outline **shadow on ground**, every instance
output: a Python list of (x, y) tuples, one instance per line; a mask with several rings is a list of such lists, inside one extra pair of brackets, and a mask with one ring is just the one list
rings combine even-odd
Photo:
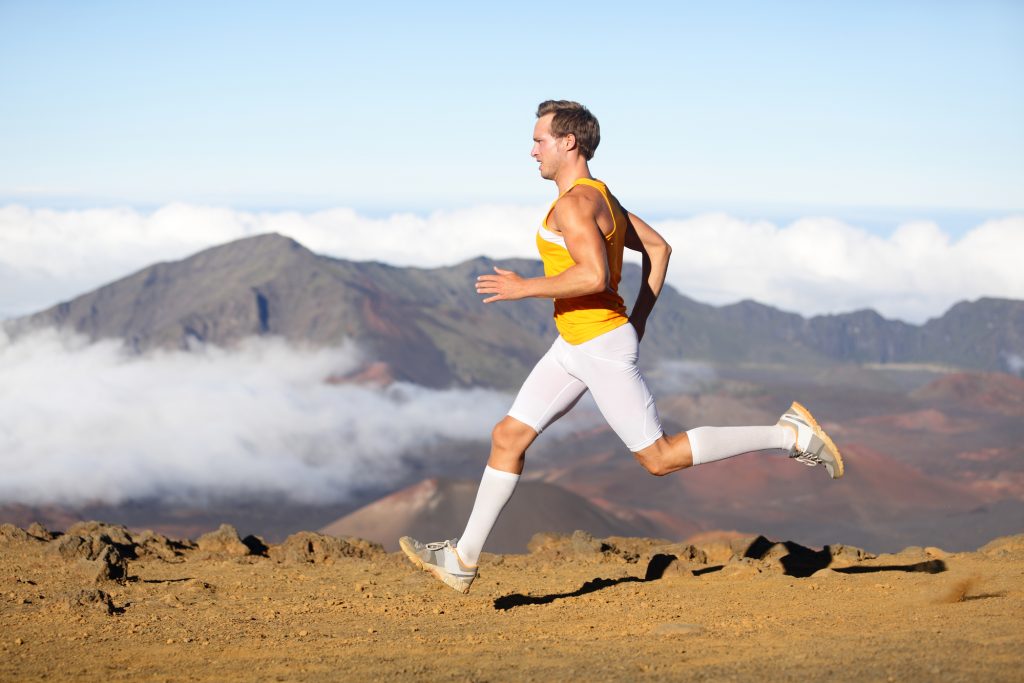
[[(578, 597), (623, 583), (656, 581), (663, 577), (667, 568), (679, 559), (676, 555), (660, 553), (650, 559), (644, 577), (628, 576), (613, 579), (598, 577), (586, 582), (574, 591), (537, 596), (515, 593), (496, 598), (494, 602), (495, 610), (506, 610), (527, 605), (549, 604), (557, 600)], [(828, 567), (833, 561), (832, 549), (826, 545), (820, 552), (790, 541), (778, 543), (759, 535), (746, 549), (741, 556), (746, 559), (763, 560), (779, 546), (787, 552), (777, 559), (785, 575), (800, 578), (808, 577), (820, 570)], [(939, 558), (905, 565), (882, 565), (866, 566), (858, 565), (834, 568), (835, 572), (847, 574), (871, 573), (892, 571), (937, 574), (947, 571), (946, 563)], [(725, 565), (719, 564), (692, 570), (694, 577), (722, 570)]]
[[(758, 536), (743, 553), (743, 557), (756, 560), (763, 560), (771, 553), (777, 554), (783, 550), (787, 553), (778, 558), (778, 562), (782, 566), (784, 575), (800, 578), (808, 577), (832, 564), (834, 557), (833, 548), (827, 545), (822, 549), (817, 551), (791, 541), (779, 542), (772, 541), (762, 536)], [(943, 573), (947, 568), (945, 562), (938, 558), (906, 565), (882, 565), (866, 566), (858, 565), (834, 568), (833, 571), (850, 574), (883, 572), (884, 571), (919, 572), (934, 574)]]

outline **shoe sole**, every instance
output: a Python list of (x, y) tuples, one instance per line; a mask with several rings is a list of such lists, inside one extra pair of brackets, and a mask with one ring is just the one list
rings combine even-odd
[(469, 594), (470, 586), (463, 588), (452, 583), (457, 579), (439, 571), (434, 565), (430, 565), (424, 562), (416, 553), (414, 548), (407, 542), (406, 537), (401, 537), (399, 541), (400, 547), (403, 552), (410, 561), (418, 568), (429, 573), (449, 587), (463, 594)]
[(834, 456), (836, 465), (832, 477), (834, 479), (841, 478), (844, 474), (844, 464), (839, 450), (831, 439), (818, 423), (808, 409), (801, 404), (794, 401), (791, 406), (812, 426), (814, 432), (826, 445), (829, 450)]

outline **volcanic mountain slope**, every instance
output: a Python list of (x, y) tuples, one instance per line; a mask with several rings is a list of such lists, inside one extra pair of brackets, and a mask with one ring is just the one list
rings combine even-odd
[[(399, 537), (406, 535), (425, 541), (443, 540), (457, 536), (464, 528), (476, 496), (478, 482), (431, 478), (387, 496), (325, 526), (322, 533), (340, 536), (356, 536), (378, 542), (387, 550), (397, 550)], [(536, 481), (522, 481), (488, 538), (487, 549), (496, 553), (525, 552), (530, 538), (541, 530), (562, 533), (583, 530), (598, 536), (621, 535), (638, 535), (658, 537), (676, 533), (641, 515), (622, 512), (618, 516), (561, 487)]]
[[(156, 347), (185, 348), (198, 341), (228, 346), (247, 336), (273, 334), (301, 344), (330, 345), (353, 339), (368, 354), (368, 360), (388, 363), (395, 378), (430, 386), (473, 385), (514, 388), (555, 336), (549, 301), (530, 300), (498, 305), (482, 305), (472, 286), (475, 277), (499, 265), (532, 277), (542, 273), (539, 261), (477, 259), (441, 269), (398, 268), (377, 263), (354, 262), (317, 255), (287, 237), (271, 234), (243, 239), (209, 249), (181, 261), (157, 264), (50, 309), (3, 325), (14, 337), (36, 327), (54, 325), (94, 338), (119, 338), (137, 352)], [(1024, 354), (1024, 301), (988, 299), (958, 304), (945, 315), (920, 327), (886, 319), (871, 311), (805, 318), (749, 301), (719, 308), (699, 303), (665, 287), (643, 343), (646, 362), (682, 358), (728, 363), (824, 365), (840, 363), (936, 363), (988, 370), (1011, 370)], [(623, 279), (624, 299), (631, 304), (639, 281), (639, 267), (627, 265)]]
[(606, 499), (644, 515), (661, 514), (661, 520), (678, 518), (706, 529), (757, 529), (819, 545), (835, 534), (875, 551), (892, 550), (912, 543), (962, 549), (1001, 534), (1024, 531), (1024, 425), (1011, 413), (1024, 399), (1024, 381), (1007, 375), (957, 374), (941, 378), (910, 395), (866, 389), (805, 385), (746, 385), (731, 380), (705, 385), (699, 393), (658, 396), (659, 411), (668, 431), (701, 425), (771, 424), (794, 396), (810, 405), (845, 454), (846, 477), (832, 482), (820, 468), (805, 468), (777, 454), (750, 454), (660, 478), (647, 475), (605, 426), (557, 443), (544, 443), (527, 463), (526, 476), (569, 488), (591, 500)]

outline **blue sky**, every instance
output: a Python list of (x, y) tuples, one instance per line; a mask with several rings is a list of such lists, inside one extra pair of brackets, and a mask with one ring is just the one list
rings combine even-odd
[(978, 220), (1024, 209), (1024, 2), (851, 2), (593, 3), (583, 6), (525, 3), (492, 8), (476, 3), (247, 3), (0, 2), (0, 202), (59, 208), (123, 205), (154, 208), (175, 201), (240, 208), (317, 209), (344, 205), (373, 215), (408, 209), (420, 212), (497, 202), (542, 203), (552, 194), (528, 157), (533, 109), (542, 98), (559, 97), (582, 100), (600, 117), (604, 138), (592, 168), (631, 206), (657, 218), (710, 210), (783, 218), (809, 214), (861, 215), (864, 225), (881, 229), (905, 218), (932, 218), (955, 234)]

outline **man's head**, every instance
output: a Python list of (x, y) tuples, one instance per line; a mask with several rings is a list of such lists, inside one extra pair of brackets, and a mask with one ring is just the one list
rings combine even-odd
[(537, 111), (537, 121), (534, 131), (534, 143), (531, 154), (540, 164), (540, 175), (546, 179), (555, 179), (568, 162), (572, 168), (591, 159), (600, 140), (599, 125), (596, 118), (582, 105), (575, 102), (560, 100), (548, 100), (540, 104)]
[(579, 152), (588, 162), (592, 158), (600, 141), (600, 127), (597, 119), (586, 107), (579, 103), (565, 100), (547, 100), (540, 104), (536, 113), (538, 119), (551, 114), (551, 132), (555, 138), (566, 138), (571, 135)]

